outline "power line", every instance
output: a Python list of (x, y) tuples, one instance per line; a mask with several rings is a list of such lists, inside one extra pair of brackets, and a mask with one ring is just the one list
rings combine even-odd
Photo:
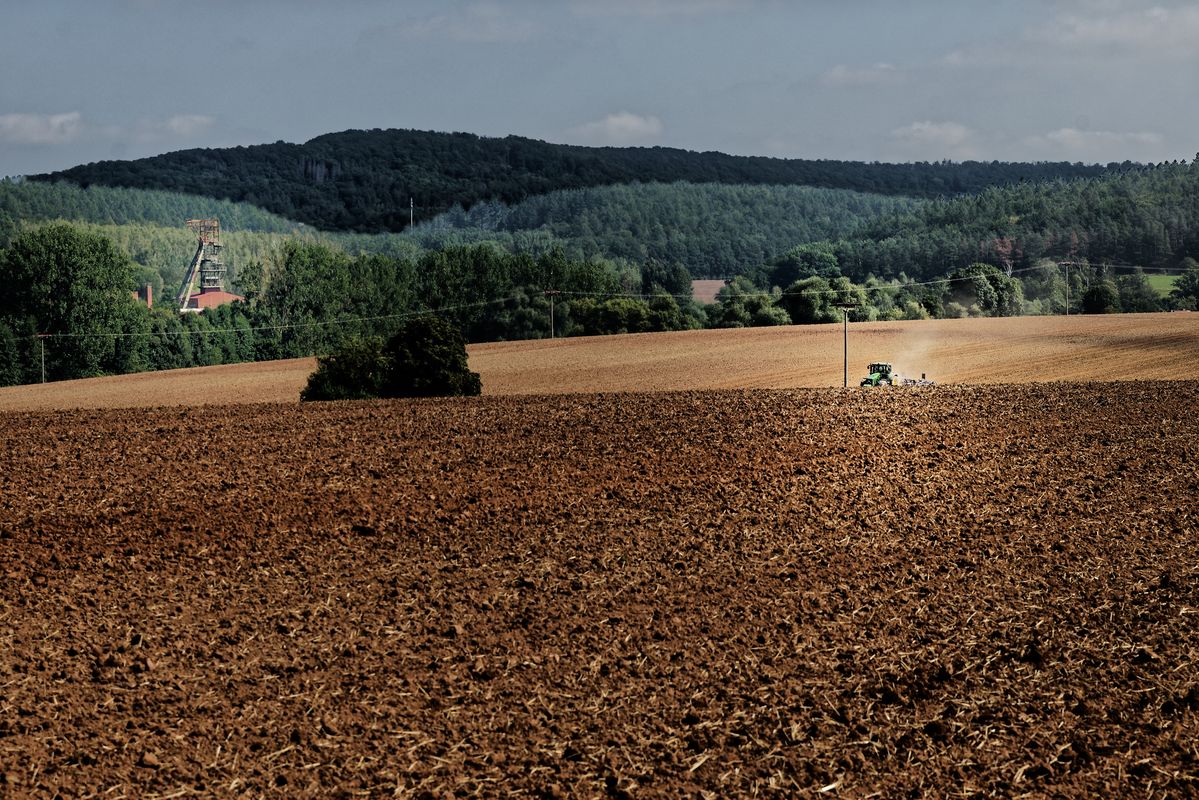
[[(493, 299), (393, 314), (353, 317), (340, 317), (328, 320), (241, 327), (170, 331), (158, 331), (63, 333), (34, 334), (28, 338), (54, 339), (100, 337), (115, 338), (203, 336), (303, 329), (405, 319), (432, 314), (436, 315), (508, 302), (516, 297), (514, 293)], [(971, 280), (976, 276), (959, 276), (920, 281), (874, 285), (853, 285), (848, 289), (807, 289), (797, 292), (747, 292), (736, 296), (744, 298), (766, 298), (838, 295), (857, 290), (866, 292), (899, 291), (915, 287), (944, 286), (957, 282)], [(556, 294), (571, 297), (623, 298), (645, 300), (660, 297), (687, 300), (694, 299), (691, 294), (578, 291), (554, 290)], [(1085, 261), (1060, 261), (1053, 264), (1085, 267), (1140, 270), (1142, 266), (1123, 264), (1091, 264)], [(1031, 266), (1012, 270), (1012, 275), (1034, 272), (1045, 268), (1040, 266)]]
[(216, 328), (193, 330), (171, 331), (100, 332), (78, 333), (59, 333), (37, 334), (29, 338), (84, 338), (98, 336), (117, 338), (163, 336), (187, 336), (297, 329), (350, 324), (354, 323), (402, 319), (480, 307), (507, 301), (509, 297), (491, 300), (395, 314), (357, 317), (342, 317), (329, 320), (271, 325), (251, 326), (235, 328)]

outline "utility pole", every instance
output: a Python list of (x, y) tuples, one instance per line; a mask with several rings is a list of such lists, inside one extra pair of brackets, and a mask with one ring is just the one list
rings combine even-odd
[[(1065, 315), (1070, 316), (1070, 291), (1069, 266), (1083, 267), (1088, 263), (1084, 261), (1082, 262), (1074, 260), (1066, 260), (1058, 263), (1063, 267), (1065, 275)], [(1088, 280), (1088, 289), (1089, 287), (1089, 278)]]
[(41, 353), (41, 381), (44, 385), (46, 381), (45, 362), (45, 340), (49, 334), (35, 334), (39, 341)]
[(838, 303), (834, 305), (843, 311), (843, 358), (844, 380), (843, 388), (848, 388), (848, 310), (858, 307), (856, 304)]
[(562, 293), (558, 290), (545, 290), (542, 295), (549, 297), (551, 305), (550, 310), (550, 338), (554, 339), (554, 306), (556, 297)]

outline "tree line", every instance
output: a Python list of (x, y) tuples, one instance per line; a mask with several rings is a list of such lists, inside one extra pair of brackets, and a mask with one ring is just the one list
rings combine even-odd
[(854, 321), (1154, 310), (1195, 307), (1199, 292), (1199, 264), (1189, 260), (1170, 297), (1159, 297), (1143, 272), (1079, 263), (1066, 268), (1047, 260), (1013, 272), (982, 262), (965, 263), (934, 279), (868, 277), (856, 282), (842, 272), (835, 248), (827, 243), (801, 245), (729, 281), (711, 305), (700, 305), (691, 296), (691, 274), (682, 263), (570, 258), (559, 248), (541, 254), (515, 253), (488, 242), (399, 257), (362, 253), (353, 255), (327, 242), (288, 238), (262, 259), (241, 265), (238, 287), (247, 299), (197, 314), (180, 314), (171, 304), (147, 308), (132, 298), (139, 270), (128, 254), (95, 228), (58, 222), (22, 230), (0, 254), (0, 385), (37, 382), (44, 367), (47, 380), (331, 353), (350, 342), (391, 336), (406, 319), (433, 314), (462, 332), (467, 342), (600, 334), (790, 324), (816, 324), (840, 321), (839, 304), (851, 304), (850, 317)]

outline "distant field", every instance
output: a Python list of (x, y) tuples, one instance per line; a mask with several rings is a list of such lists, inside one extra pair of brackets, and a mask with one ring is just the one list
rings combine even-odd
[(1148, 274), (1146, 277), (1149, 284), (1158, 295), (1163, 297), (1169, 294), (1174, 287), (1178, 276), (1174, 275), (1160, 274)]
[[(869, 361), (891, 361), (902, 374), (924, 374), (941, 383), (985, 384), (1099, 380), (1168, 379), (1184, 374), (1180, 367), (1199, 361), (1199, 313), (944, 320), (851, 324), (849, 331), (849, 380), (855, 386)], [(843, 379), (841, 325), (700, 331), (481, 344), (469, 346), (470, 366), (481, 373), (485, 395), (505, 395), (738, 388), (840, 387)], [(130, 407), (296, 401), (315, 363), (313, 359), (294, 360), (178, 370), (0, 389), (0, 410)]]
[(692, 293), (695, 300), (704, 304), (709, 304), (715, 302), (716, 294), (725, 286), (726, 281), (719, 279), (699, 279), (691, 281)]

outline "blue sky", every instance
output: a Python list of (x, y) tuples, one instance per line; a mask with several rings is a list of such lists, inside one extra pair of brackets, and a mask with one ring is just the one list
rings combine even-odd
[(1107, 161), (1191, 159), (1199, 147), (1199, 4), (1124, 0), (913, 0), (909, 2), (857, 0), (619, 0), (387, 2), (380, 0), (107, 0), (0, 0), (0, 175), (26, 174), (109, 158), (133, 158), (185, 148), (295, 141), (350, 128), (409, 128), (525, 136), (557, 142), (597, 145), (661, 145), (750, 155), (892, 161), (954, 159)]

